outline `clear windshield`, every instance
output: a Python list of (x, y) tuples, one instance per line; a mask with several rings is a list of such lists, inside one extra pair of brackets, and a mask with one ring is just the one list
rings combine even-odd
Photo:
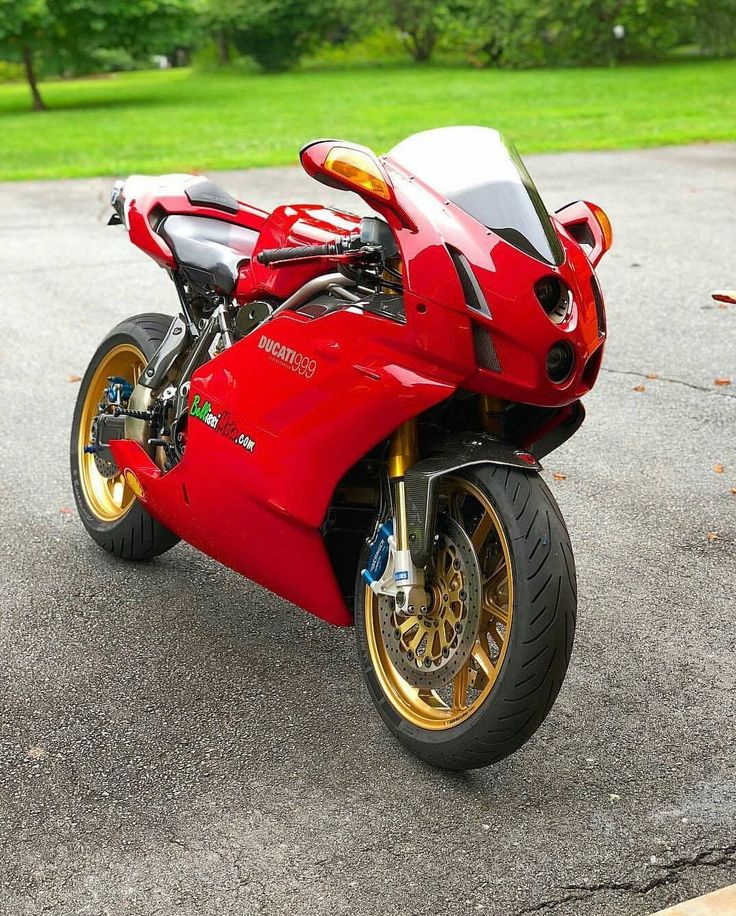
[(506, 143), (499, 132), (489, 128), (465, 126), (435, 129), (412, 135), (393, 148), (388, 155), (392, 159), (506, 241), (530, 255), (549, 264), (561, 264), (564, 260), (564, 252), (539, 193), (514, 147)]

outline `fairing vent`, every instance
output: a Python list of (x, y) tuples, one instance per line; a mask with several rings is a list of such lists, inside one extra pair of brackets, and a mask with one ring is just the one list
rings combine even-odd
[(452, 260), (459, 278), (467, 306), (491, 318), (491, 313), (482, 290), (468, 260), (459, 250), (448, 244), (447, 248)]
[(477, 365), (481, 368), (498, 373), (501, 369), (500, 363), (494, 346), (490, 332), (484, 327), (473, 322), (473, 340)]
[(597, 279), (594, 274), (591, 278), (591, 286), (596, 308), (598, 332), (601, 337), (605, 336), (607, 330), (605, 308), (602, 293)]

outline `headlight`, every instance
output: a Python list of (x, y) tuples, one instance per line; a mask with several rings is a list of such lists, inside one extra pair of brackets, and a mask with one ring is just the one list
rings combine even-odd
[(552, 382), (558, 384), (564, 381), (571, 374), (574, 364), (574, 355), (571, 345), (565, 342), (554, 345), (549, 351), (547, 357), (546, 364), (548, 376)]
[(572, 302), (572, 296), (566, 285), (557, 277), (553, 275), (543, 277), (536, 282), (534, 289), (537, 299), (545, 312), (553, 323), (560, 324), (569, 316)]

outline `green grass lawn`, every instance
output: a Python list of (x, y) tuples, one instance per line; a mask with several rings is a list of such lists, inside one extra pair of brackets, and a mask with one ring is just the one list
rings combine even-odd
[(0, 180), (237, 168), (296, 163), (299, 145), (314, 137), (339, 137), (361, 142), (381, 153), (410, 133), (436, 126), (471, 123), (499, 127), (515, 140), (522, 153), (574, 149), (628, 148), (712, 140), (736, 140), (736, 61), (697, 61), (613, 69), (580, 69), (509, 72), (450, 67), (397, 66), (346, 70), (312, 70), (280, 75), (237, 73), (200, 73), (184, 70), (139, 72), (85, 80), (49, 82), (41, 87), (50, 111), (39, 113), (28, 111), (28, 89), (22, 85), (0, 85)]

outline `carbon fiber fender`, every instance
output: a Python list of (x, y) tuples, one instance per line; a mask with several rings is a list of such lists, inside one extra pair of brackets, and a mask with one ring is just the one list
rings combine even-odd
[(431, 456), (414, 464), (405, 475), (405, 486), (410, 547), (413, 562), (420, 567), (426, 566), (429, 560), (435, 528), (440, 481), (443, 476), (469, 466), (484, 464), (495, 464), (536, 471), (541, 471), (541, 465), (532, 454), (511, 443), (481, 432), (469, 432), (447, 436)]

